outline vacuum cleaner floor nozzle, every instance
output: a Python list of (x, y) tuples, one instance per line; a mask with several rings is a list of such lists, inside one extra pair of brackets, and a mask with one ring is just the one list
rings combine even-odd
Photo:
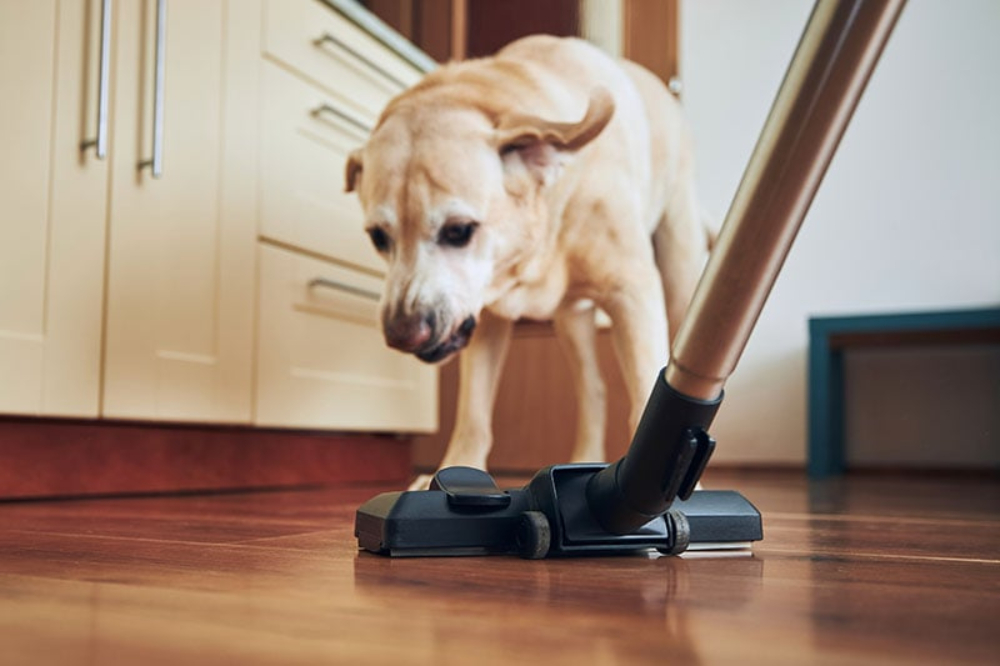
[(734, 548), (762, 539), (761, 513), (745, 498), (735, 491), (695, 491), (687, 501), (676, 501), (666, 512), (627, 534), (612, 534), (603, 529), (592, 514), (585, 494), (589, 480), (607, 466), (603, 464), (555, 465), (542, 469), (524, 488), (501, 490), (487, 473), (472, 468), (456, 467), (439, 471), (430, 490), (385, 493), (372, 498), (357, 510), (355, 532), (360, 548), (388, 556), (446, 556), (500, 554), (516, 554), (529, 559), (557, 556), (626, 554), (653, 549), (666, 554), (677, 554), (687, 549)]

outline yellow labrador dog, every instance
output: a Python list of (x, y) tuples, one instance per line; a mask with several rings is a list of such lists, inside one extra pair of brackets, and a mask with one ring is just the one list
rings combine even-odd
[[(709, 237), (695, 198), (691, 144), (677, 103), (657, 77), (634, 63), (612, 59), (582, 40), (537, 36), (516, 41), (492, 57), (442, 66), (388, 104), (366, 146), (349, 157), (345, 188), (359, 192), (370, 239), (389, 264), (380, 310), (387, 344), (433, 364), (462, 351), (457, 420), (442, 466), (465, 465), (484, 469), (492, 443), (491, 418), (497, 385), (515, 319), (551, 320), (573, 368), (580, 408), (573, 461), (598, 461), (604, 458), (605, 392), (595, 352), (596, 306), (611, 317), (613, 340), (631, 401), (631, 428), (637, 423), (652, 383), (668, 355), (668, 324), (676, 332), (708, 254)], [(430, 478), (422, 476), (412, 487), (426, 487)]]

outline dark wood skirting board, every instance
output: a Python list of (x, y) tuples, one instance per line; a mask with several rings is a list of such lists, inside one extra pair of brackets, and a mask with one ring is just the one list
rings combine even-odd
[(402, 483), (411, 473), (410, 438), (406, 437), (249, 428), (97, 421), (0, 418), (0, 499), (16, 499), (94, 495), (233, 490), (373, 482)]

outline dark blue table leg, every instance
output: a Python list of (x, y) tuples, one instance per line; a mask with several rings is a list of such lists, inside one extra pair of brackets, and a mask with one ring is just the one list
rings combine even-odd
[(811, 321), (810, 326), (808, 391), (808, 473), (811, 478), (822, 478), (842, 474), (845, 468), (844, 443), (844, 416), (843, 355), (841, 351), (830, 348), (829, 333), (821, 322)]

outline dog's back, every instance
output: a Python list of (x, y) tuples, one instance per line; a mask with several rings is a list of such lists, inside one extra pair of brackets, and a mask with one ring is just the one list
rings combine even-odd
[(594, 141), (594, 148), (580, 158), (585, 162), (608, 159), (609, 152), (619, 159), (628, 154), (618, 167), (628, 169), (628, 181), (644, 194), (644, 222), (651, 233), (663, 215), (670, 188), (692, 165), (692, 152), (688, 132), (679, 104), (656, 75), (639, 65), (627, 60), (615, 60), (583, 39), (531, 36), (512, 43), (498, 53), (495, 60), (521, 63), (538, 76), (533, 98), (540, 106), (530, 110), (536, 115), (552, 114), (558, 118), (573, 118), (585, 106), (588, 94), (596, 87), (608, 88), (615, 101), (615, 116), (599, 138)]
[[(536, 76), (530, 100), (540, 105), (530, 112), (572, 118), (585, 104), (587, 94), (596, 87), (608, 88), (615, 101), (615, 116), (599, 137), (580, 154), (575, 168), (587, 174), (577, 188), (588, 195), (577, 199), (585, 209), (595, 197), (637, 196), (643, 230), (652, 240), (661, 274), (671, 330), (676, 330), (684, 315), (713, 236), (698, 205), (694, 185), (693, 145), (680, 105), (658, 77), (635, 62), (613, 59), (583, 40), (534, 35), (517, 41), (500, 51), (494, 60), (520, 63)], [(586, 224), (586, 215), (567, 214), (563, 233), (574, 233), (573, 220)], [(610, 162), (617, 165), (612, 175), (603, 166)]]

